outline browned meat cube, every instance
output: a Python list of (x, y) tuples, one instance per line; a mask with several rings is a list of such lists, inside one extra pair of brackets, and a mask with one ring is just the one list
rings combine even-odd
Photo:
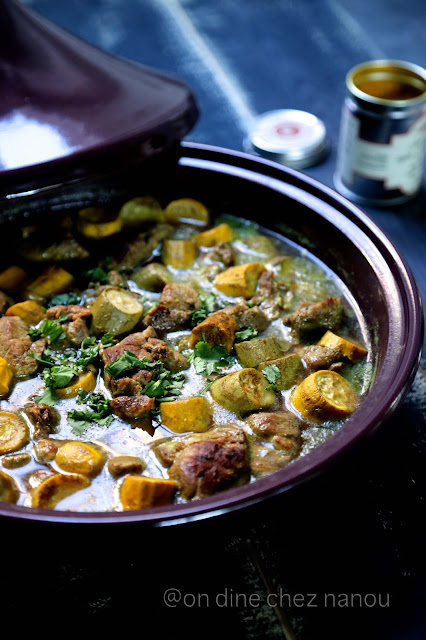
[(329, 297), (319, 303), (301, 303), (297, 311), (284, 317), (283, 322), (286, 326), (290, 326), (298, 333), (303, 333), (326, 329), (333, 330), (339, 327), (343, 320), (344, 316), (344, 310), (341, 298)]
[(183, 328), (189, 324), (190, 318), (193, 311), (201, 306), (201, 300), (196, 290), (184, 284), (176, 283), (168, 283), (163, 290), (160, 299), (160, 303), (145, 316), (144, 323), (152, 326), (159, 331), (169, 331)]
[(313, 345), (304, 348), (298, 352), (300, 356), (305, 363), (306, 366), (309, 371), (315, 371), (323, 369), (327, 369), (333, 364), (341, 360), (342, 356), (339, 347), (333, 347), (333, 348), (317, 345)]
[(4, 313), (9, 305), (6, 295), (1, 291), (0, 292), (0, 315)]
[(127, 455), (118, 455), (110, 459), (107, 464), (108, 471), (115, 477), (121, 476), (127, 473), (140, 473), (144, 470), (145, 465), (141, 459), (135, 456)]
[(285, 296), (287, 290), (285, 286), (282, 282), (277, 282), (272, 271), (264, 271), (260, 277), (256, 294), (251, 300), (251, 302), (257, 304), (262, 310), (270, 321), (274, 320), (280, 317), (286, 305)]
[(245, 304), (237, 304), (224, 308), (222, 311), (228, 314), (235, 319), (240, 329), (251, 327), (260, 333), (262, 333), (269, 326), (270, 321), (264, 313), (257, 305), (250, 308)]
[(61, 314), (66, 314), (69, 320), (73, 321), (79, 318), (88, 318), (92, 315), (91, 310), (84, 306), (80, 305), (57, 305), (50, 308), (46, 310), (46, 317), (49, 319), (58, 319)]
[(84, 339), (88, 338), (90, 335), (88, 328), (84, 320), (80, 317), (81, 318), (77, 318), (68, 324), (63, 327), (66, 337), (72, 344), (76, 346), (80, 346)]
[(111, 379), (110, 385), (113, 396), (121, 396), (119, 395), (131, 396), (140, 395), (143, 389), (152, 377), (152, 372), (143, 369), (131, 377), (125, 377), (118, 379)]
[(205, 340), (210, 346), (219, 345), (223, 346), (228, 353), (232, 348), (235, 338), (235, 334), (239, 327), (237, 323), (232, 316), (227, 314), (222, 311), (217, 311), (210, 315), (192, 330), (189, 346), (193, 349), (199, 341)]
[(219, 242), (216, 246), (212, 247), (208, 252), (204, 254), (205, 258), (213, 262), (218, 262), (222, 263), (225, 267), (229, 267), (233, 265), (235, 257), (235, 254), (231, 244), (227, 242)]
[(46, 438), (50, 434), (55, 432), (55, 426), (57, 425), (59, 418), (58, 414), (54, 408), (42, 403), (32, 403), (26, 407), (25, 411), (34, 427), (33, 434), (32, 436), (34, 440), (38, 440), (42, 438)]
[(126, 420), (130, 420), (139, 423), (135, 426), (147, 426), (151, 424), (150, 411), (154, 404), (155, 400), (144, 395), (139, 395), (137, 396), (120, 396), (112, 399), (110, 405), (114, 413), (119, 417)]
[[(156, 335), (152, 327), (150, 327), (144, 331), (132, 334), (128, 336), (114, 346), (104, 349), (102, 353), (102, 358), (106, 366), (123, 355), (124, 351), (129, 351), (134, 354), (141, 360), (144, 356), (151, 362), (160, 360), (164, 362), (165, 367), (174, 372), (189, 368), (189, 364), (188, 360), (176, 350), (171, 347), (164, 341), (151, 336)], [(105, 378), (109, 384), (110, 378), (106, 375)]]
[(28, 325), (19, 316), (5, 316), (0, 318), (0, 357), (4, 358), (8, 363), (13, 373), (17, 377), (26, 377), (35, 374), (38, 368), (38, 362), (29, 354), (34, 353), (41, 356), (44, 350), (46, 343), (44, 339), (37, 340), (33, 344), (28, 334)]
[(207, 439), (194, 442), (190, 444), (177, 454), (169, 471), (169, 477), (176, 482), (180, 491), (189, 499), (194, 497), (199, 498), (211, 495), (217, 491), (222, 490), (243, 479), (248, 469), (247, 451), (245, 445), (233, 442), (220, 444), (215, 440)]
[(301, 446), (301, 429), (304, 425), (295, 415), (290, 412), (285, 412), (280, 414), (266, 413), (252, 414), (247, 420), (255, 433), (265, 439), (272, 441), (274, 448), (282, 450), (293, 459), (299, 453)]
[(163, 223), (158, 223), (148, 231), (140, 233), (134, 241), (128, 243), (125, 254), (114, 260), (114, 267), (120, 271), (125, 270), (132, 270), (139, 264), (149, 258), (160, 243), (172, 233), (175, 228), (171, 225)]
[(250, 451), (250, 464), (253, 474), (259, 477), (267, 476), (279, 470), (288, 464), (294, 458), (284, 450), (271, 449), (258, 444), (252, 444)]

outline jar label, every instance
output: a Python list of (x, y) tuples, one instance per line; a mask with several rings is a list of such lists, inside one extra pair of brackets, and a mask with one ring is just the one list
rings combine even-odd
[(338, 163), (342, 179), (347, 185), (352, 185), (354, 180), (354, 174), (373, 180), (383, 181), (384, 190), (398, 190), (407, 195), (413, 195), (421, 185), (423, 160), (426, 137), (426, 110), (420, 116), (405, 133), (391, 134), (389, 144), (372, 142), (361, 139), (359, 135), (360, 121), (349, 109), (344, 109), (342, 120)]

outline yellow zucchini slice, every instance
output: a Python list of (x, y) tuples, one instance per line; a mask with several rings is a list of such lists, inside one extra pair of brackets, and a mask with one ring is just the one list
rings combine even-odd
[(343, 338), (330, 331), (327, 331), (318, 343), (318, 345), (332, 348), (337, 346), (343, 356), (352, 362), (357, 361), (366, 355), (367, 351), (363, 346)]
[(212, 425), (212, 414), (209, 402), (204, 397), (193, 397), (191, 398), (161, 403), (161, 419), (163, 424), (172, 431), (176, 433), (195, 432), (204, 432)]
[(62, 268), (55, 265), (50, 265), (44, 272), (28, 285), (27, 293), (29, 298), (42, 301), (56, 294), (61, 293), (70, 287), (73, 281), (73, 275)]
[(11, 383), (13, 376), (13, 374), (8, 363), (4, 358), (0, 357), (0, 397), (5, 395), (9, 392)]
[(105, 457), (101, 451), (89, 444), (82, 442), (75, 441), (66, 443), (60, 447), (55, 459), (56, 464), (63, 470), (70, 473), (80, 474), (92, 478), (99, 474), (105, 463)]
[(212, 247), (222, 242), (230, 242), (233, 238), (233, 232), (231, 228), (228, 224), (224, 223), (222, 224), (200, 233), (193, 237), (195, 241), (198, 246), (208, 247)]
[(325, 370), (319, 370), (309, 376), (297, 387), (292, 395), (291, 400), (292, 404), (303, 417), (314, 421), (335, 420), (344, 418), (348, 416), (356, 409), (357, 403), (357, 396), (350, 384), (341, 375), (336, 372)]
[(36, 324), (42, 320), (45, 316), (45, 312), (39, 303), (34, 300), (26, 300), (26, 301), (18, 303), (10, 307), (6, 312), (5, 316), (17, 316), (24, 320), (27, 324), (32, 325)]
[(163, 222), (165, 217), (160, 204), (156, 199), (150, 196), (143, 196), (134, 198), (124, 204), (120, 210), (119, 215), (124, 227), (132, 227), (140, 225), (146, 222)]
[(0, 455), (16, 451), (26, 445), (29, 440), (29, 435), (28, 428), (25, 422), (15, 413), (7, 411), (0, 411)]
[(204, 204), (196, 200), (189, 198), (183, 198), (170, 202), (167, 206), (164, 212), (166, 221), (175, 224), (181, 223), (207, 225), (209, 222), (209, 213)]
[(121, 486), (120, 497), (124, 510), (133, 510), (142, 509), (165, 505), (171, 503), (177, 487), (176, 482), (165, 479), (134, 475), (128, 475)]
[(54, 509), (59, 502), (78, 491), (86, 488), (90, 485), (90, 481), (87, 477), (76, 475), (67, 475), (58, 473), (45, 479), (34, 491), (32, 497), (32, 506), (35, 507), (49, 509)]
[(248, 263), (229, 268), (216, 276), (214, 282), (214, 286), (220, 291), (226, 295), (233, 297), (237, 297), (241, 296), (245, 298), (250, 298), (255, 294), (259, 277), (266, 269), (261, 263)]
[(124, 333), (131, 331), (141, 319), (143, 312), (143, 305), (132, 295), (127, 291), (110, 288), (112, 289), (104, 289), (91, 306), (93, 321), (92, 328), (97, 333), (109, 333), (115, 336)]
[(165, 240), (163, 244), (162, 257), (165, 264), (178, 269), (185, 269), (191, 267), (196, 257), (197, 247), (193, 239), (182, 239), (180, 240)]
[(93, 391), (96, 386), (96, 378), (93, 372), (86, 370), (79, 374), (76, 380), (65, 387), (55, 389), (57, 396), (62, 399), (76, 397), (80, 391)]
[(231, 411), (240, 415), (243, 415), (249, 412), (271, 407), (275, 401), (275, 394), (273, 390), (267, 389), (270, 385), (266, 379), (260, 372), (253, 368), (246, 368), (234, 372), (218, 379), (213, 382), (210, 391), (213, 398), (218, 404)]
[(120, 232), (122, 228), (122, 221), (120, 217), (113, 219), (112, 220), (103, 209), (92, 207), (80, 209), (78, 216), (78, 221), (77, 226), (80, 233), (86, 237), (92, 239), (102, 239)]
[(13, 481), (11, 477), (1, 471), (0, 472), (0, 502), (16, 503), (19, 494)]
[(26, 273), (20, 266), (12, 265), (0, 273), (0, 290), (7, 291), (13, 291), (17, 289), (22, 285), (26, 278)]

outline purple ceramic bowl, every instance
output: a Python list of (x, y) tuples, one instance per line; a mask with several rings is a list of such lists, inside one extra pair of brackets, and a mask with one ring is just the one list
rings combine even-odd
[(360, 407), (332, 437), (305, 456), (266, 478), (204, 499), (182, 504), (129, 512), (83, 513), (44, 510), (0, 503), (0, 516), (33, 521), (89, 524), (138, 522), (153, 526), (171, 525), (215, 516), (252, 505), (293, 488), (320, 473), (335, 459), (382, 425), (396, 409), (409, 389), (418, 366), (423, 336), (423, 319), (421, 303), (414, 279), (402, 256), (381, 229), (360, 209), (327, 187), (295, 171), (274, 163), (224, 149), (185, 143), (151, 163), (135, 166), (133, 171), (114, 172), (82, 182), (59, 186), (8, 200), (2, 222), (4, 234), (12, 233), (21, 215), (42, 212), (48, 207), (52, 217), (57, 209), (87, 205), (108, 200), (120, 202), (126, 197), (151, 193), (165, 202), (175, 198), (189, 196), (204, 201), (214, 213), (229, 213), (257, 221), (266, 228), (281, 233), (309, 251), (322, 261), (347, 285), (362, 315), (372, 350), (373, 382)]

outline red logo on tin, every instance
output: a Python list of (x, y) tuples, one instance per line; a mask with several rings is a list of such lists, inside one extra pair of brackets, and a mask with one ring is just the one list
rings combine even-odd
[(299, 127), (295, 124), (289, 123), (285, 123), (278, 125), (276, 128), (276, 133), (281, 136), (285, 137), (289, 137), (297, 135), (300, 131)]

